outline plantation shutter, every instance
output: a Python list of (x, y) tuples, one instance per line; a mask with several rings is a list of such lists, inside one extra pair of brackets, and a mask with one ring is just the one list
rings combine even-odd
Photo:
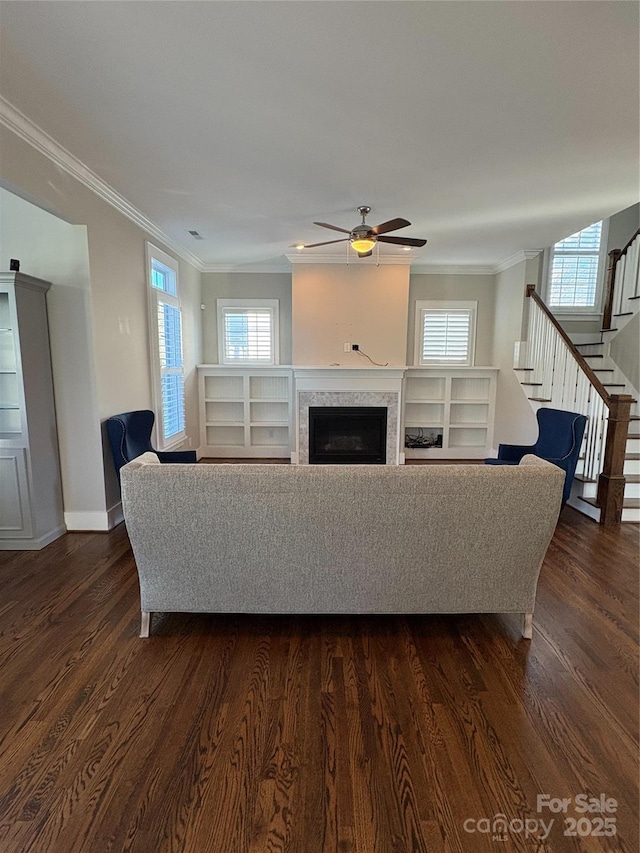
[(158, 337), (161, 380), (163, 434), (165, 441), (183, 432), (185, 428), (185, 417), (182, 340), (182, 313), (179, 305), (165, 301), (159, 298), (157, 304)]
[(224, 319), (224, 340), (223, 345), (224, 359), (225, 363), (241, 361), (270, 363), (274, 363), (273, 328), (273, 313), (271, 309), (253, 309), (225, 308), (223, 313)]
[(470, 364), (471, 313), (470, 309), (423, 309), (421, 363), (427, 363), (431, 362), (459, 364)]

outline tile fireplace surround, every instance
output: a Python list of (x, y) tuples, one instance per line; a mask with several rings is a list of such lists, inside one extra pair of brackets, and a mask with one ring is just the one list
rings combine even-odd
[(382, 406), (387, 407), (386, 465), (397, 465), (404, 462), (400, 439), (400, 396), (405, 368), (383, 367), (361, 368), (329, 367), (294, 368), (296, 403), (296, 449), (291, 461), (301, 464), (309, 464), (309, 407)]

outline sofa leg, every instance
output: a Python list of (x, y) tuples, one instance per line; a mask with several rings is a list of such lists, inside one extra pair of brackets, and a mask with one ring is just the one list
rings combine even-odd
[(523, 638), (528, 639), (532, 639), (533, 633), (533, 613), (523, 613)]
[(150, 636), (151, 618), (151, 612), (145, 611), (141, 611), (141, 617), (140, 638), (147, 638)]

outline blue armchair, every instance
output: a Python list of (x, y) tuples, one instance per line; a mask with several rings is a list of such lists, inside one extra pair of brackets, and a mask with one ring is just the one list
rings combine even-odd
[(149, 451), (156, 453), (161, 463), (195, 463), (197, 459), (195, 451), (180, 451), (166, 452), (156, 451), (151, 444), (151, 434), (155, 417), (153, 412), (149, 410), (139, 410), (119, 414), (108, 418), (106, 422), (107, 432), (110, 442), (115, 469), (119, 480), (121, 467), (142, 454)]
[(580, 451), (587, 419), (585, 415), (549, 408), (540, 408), (536, 413), (539, 431), (538, 439), (534, 445), (526, 446), (499, 444), (497, 459), (486, 459), (484, 463), (495, 465), (517, 465), (525, 454), (533, 454), (558, 466), (566, 471), (563, 498), (563, 502), (568, 501)]

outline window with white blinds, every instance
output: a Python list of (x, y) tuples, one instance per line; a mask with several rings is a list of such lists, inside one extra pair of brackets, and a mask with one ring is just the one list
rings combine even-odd
[(582, 309), (595, 308), (598, 298), (601, 264), (602, 222), (598, 222), (556, 243), (550, 253), (549, 276), (547, 295), (548, 305), (553, 308)]
[(247, 363), (268, 365), (278, 363), (278, 300), (235, 300), (217, 299), (218, 321), (219, 358), (221, 364)]
[(437, 364), (444, 364), (465, 366), (472, 365), (474, 360), (475, 334), (475, 321), (477, 302), (450, 302), (421, 300), (416, 302), (416, 334), (415, 363), (420, 365)]
[(175, 260), (151, 244), (147, 244), (150, 309), (150, 334), (154, 375), (154, 399), (156, 419), (156, 444), (160, 450), (184, 441), (185, 433), (184, 365), (183, 356), (182, 312), (178, 294), (178, 265)]

